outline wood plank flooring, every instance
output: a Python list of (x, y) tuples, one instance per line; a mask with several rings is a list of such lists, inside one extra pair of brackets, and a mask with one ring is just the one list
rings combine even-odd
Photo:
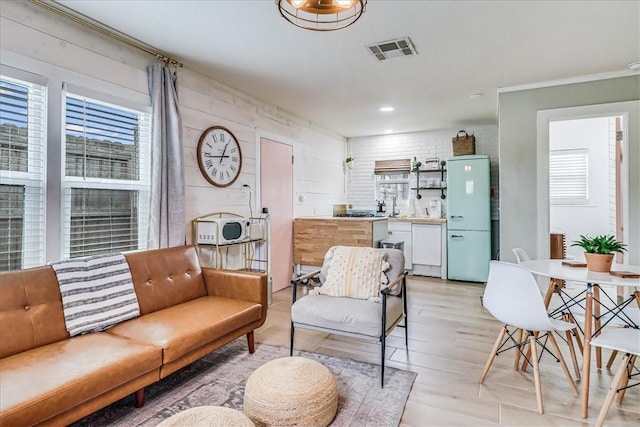
[[(531, 367), (525, 372), (513, 370), (513, 351), (497, 357), (483, 385), (477, 383), (489, 353), (502, 325), (481, 306), (480, 297), (485, 289), (483, 285), (414, 276), (408, 276), (409, 350), (404, 346), (404, 329), (397, 327), (387, 341), (386, 357), (388, 366), (414, 371), (418, 373), (403, 414), (401, 426), (486, 426), (497, 425), (520, 426), (558, 426), (593, 425), (619, 362), (619, 357), (611, 370), (592, 368), (589, 418), (583, 419), (580, 415), (580, 398), (573, 395), (558, 363), (547, 354), (541, 359), (541, 373), (545, 415), (537, 412), (534, 384)], [(379, 364), (379, 343), (300, 329), (296, 329), (295, 349), (324, 353)], [(255, 342), (289, 347), (291, 288), (274, 293), (265, 325), (256, 331)], [(640, 386), (628, 390), (620, 407), (614, 401), (604, 425), (617, 426), (640, 426)], [(566, 344), (558, 340), (566, 360), (569, 354)], [(603, 360), (608, 360), (609, 354), (605, 350)]]

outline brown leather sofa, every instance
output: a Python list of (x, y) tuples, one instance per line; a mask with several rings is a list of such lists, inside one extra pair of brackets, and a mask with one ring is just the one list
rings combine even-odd
[(137, 406), (144, 404), (144, 387), (161, 379), (212, 351), (246, 334), (250, 353), (254, 352), (253, 331), (265, 322), (267, 310), (267, 275), (250, 272), (201, 268), (194, 246), (186, 246), (126, 254), (140, 307), (140, 317), (123, 322), (106, 331), (70, 337), (65, 326), (61, 297), (54, 270), (49, 266), (0, 274), (0, 426), (67, 425), (129, 394), (135, 393)]

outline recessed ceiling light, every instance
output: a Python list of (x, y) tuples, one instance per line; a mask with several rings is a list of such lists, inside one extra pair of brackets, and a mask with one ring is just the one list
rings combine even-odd
[(640, 69), (640, 60), (629, 63), (627, 66), (628, 68), (633, 71), (639, 71)]
[(483, 95), (483, 93), (473, 93), (469, 95), (469, 99), (473, 99), (482, 97)]
[(384, 131), (384, 134), (392, 134), (393, 132), (393, 130), (392, 129), (388, 129)]
[(384, 106), (379, 108), (379, 111), (384, 112), (390, 112), (394, 111), (394, 107), (390, 106)]

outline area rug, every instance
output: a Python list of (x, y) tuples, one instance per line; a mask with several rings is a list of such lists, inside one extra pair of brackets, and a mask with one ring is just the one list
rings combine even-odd
[[(289, 349), (256, 343), (256, 352), (252, 355), (248, 353), (246, 339), (242, 338), (233, 342), (146, 388), (144, 407), (135, 409), (131, 395), (77, 422), (72, 426), (155, 426), (168, 417), (188, 408), (207, 405), (222, 406), (242, 410), (245, 383), (254, 370), (270, 360), (289, 355)], [(305, 357), (318, 361), (330, 369), (337, 378), (339, 395), (338, 412), (331, 426), (376, 426), (398, 426), (410, 391), (417, 374), (413, 372), (385, 367), (385, 387), (380, 389), (380, 369), (378, 365), (309, 352), (294, 351), (294, 355)]]

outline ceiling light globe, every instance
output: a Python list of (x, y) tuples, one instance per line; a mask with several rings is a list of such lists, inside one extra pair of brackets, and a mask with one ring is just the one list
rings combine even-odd
[(353, 6), (354, 0), (333, 0), (333, 5), (342, 8), (349, 8)]
[(348, 27), (357, 21), (364, 13), (367, 0), (274, 0), (282, 17), (294, 25), (300, 28), (316, 31), (332, 31)]

